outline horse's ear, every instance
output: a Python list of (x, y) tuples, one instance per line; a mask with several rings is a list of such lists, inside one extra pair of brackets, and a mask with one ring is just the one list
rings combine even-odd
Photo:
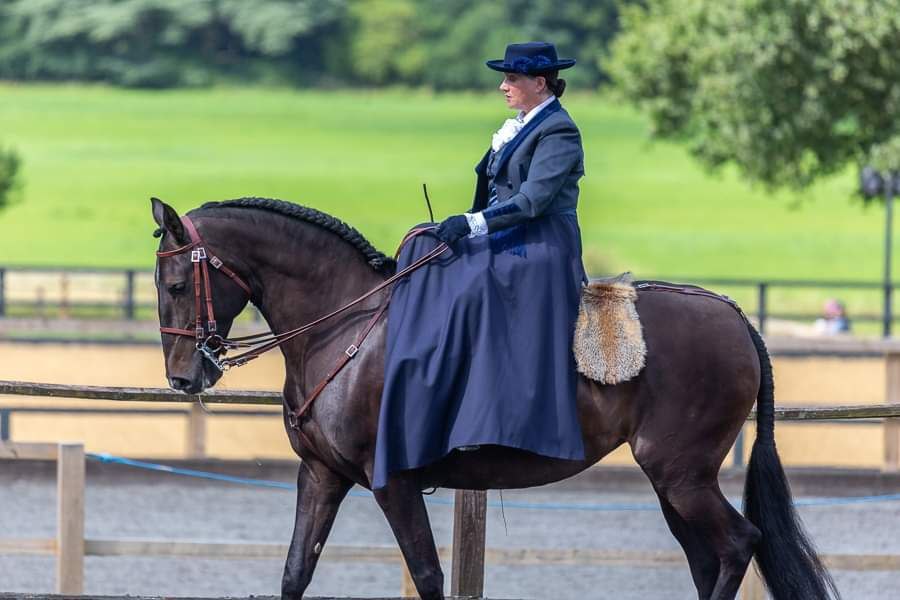
[(157, 198), (152, 197), (151, 202), (153, 218), (160, 228), (172, 234), (178, 242), (184, 243), (186, 239), (183, 223), (177, 213), (173, 208)]

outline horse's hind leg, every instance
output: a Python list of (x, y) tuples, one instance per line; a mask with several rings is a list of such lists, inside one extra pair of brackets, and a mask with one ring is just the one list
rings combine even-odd
[(715, 586), (719, 571), (719, 560), (706, 546), (704, 542), (678, 514), (663, 494), (658, 494), (660, 504), (665, 518), (670, 530), (681, 545), (686, 555), (694, 584), (698, 591), (698, 597), (702, 600), (710, 597)]
[(299, 468), (295, 524), (293, 534), (286, 561), (282, 583), (282, 598), (291, 599), (300, 599), (308, 586), (341, 503), (352, 486), (352, 482), (315, 462), (304, 461)]
[(422, 494), (415, 480), (410, 474), (402, 472), (391, 476), (388, 483), (384, 488), (375, 491), (375, 498), (382, 509), (395, 535), (421, 600), (443, 600), (443, 576), (427, 512)]
[(670, 528), (685, 550), (700, 600), (733, 600), (736, 596), (760, 535), (759, 530), (740, 514), (723, 496), (716, 482), (703, 486), (680, 486), (658, 489), (663, 510)]

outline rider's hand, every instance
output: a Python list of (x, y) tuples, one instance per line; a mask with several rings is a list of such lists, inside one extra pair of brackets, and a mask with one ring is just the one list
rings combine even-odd
[(464, 215), (456, 215), (445, 219), (438, 227), (435, 231), (435, 235), (442, 241), (450, 245), (462, 238), (470, 234), (471, 230), (468, 221)]

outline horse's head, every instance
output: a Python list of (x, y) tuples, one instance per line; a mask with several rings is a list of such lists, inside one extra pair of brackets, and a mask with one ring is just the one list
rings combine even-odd
[(171, 388), (191, 394), (198, 393), (214, 385), (223, 374), (217, 362), (223, 351), (221, 340), (226, 338), (235, 317), (243, 310), (250, 296), (250, 290), (242, 278), (224, 265), (214, 252), (224, 250), (224, 237), (211, 230), (213, 221), (207, 221), (202, 236), (194, 222), (187, 217), (180, 217), (175, 210), (154, 197), (151, 201), (153, 218), (159, 227), (156, 234), (161, 236), (157, 257), (155, 280), (158, 296), (158, 310), (167, 378)]

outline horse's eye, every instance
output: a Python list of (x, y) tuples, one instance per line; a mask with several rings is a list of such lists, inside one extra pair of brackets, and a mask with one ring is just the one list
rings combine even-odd
[(172, 296), (180, 294), (184, 291), (186, 286), (184, 282), (179, 282), (168, 286), (168, 291)]

